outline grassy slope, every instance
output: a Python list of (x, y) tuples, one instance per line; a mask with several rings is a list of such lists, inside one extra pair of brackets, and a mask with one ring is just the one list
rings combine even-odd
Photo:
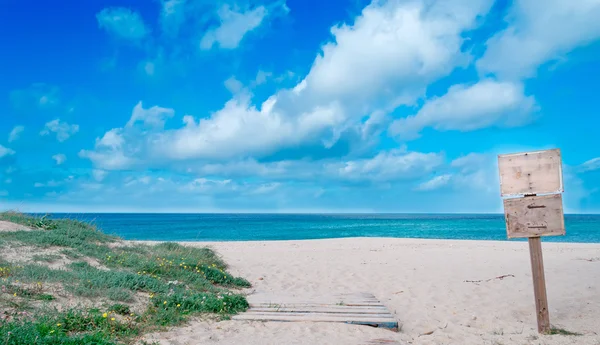
[[(246, 309), (248, 305), (246, 299), (235, 290), (250, 285), (246, 280), (231, 276), (226, 270), (226, 265), (211, 249), (186, 247), (173, 243), (164, 243), (153, 246), (145, 245), (124, 245), (118, 238), (104, 234), (88, 224), (71, 220), (52, 220), (44, 218), (33, 218), (17, 213), (0, 213), (0, 219), (33, 227), (34, 231), (0, 232), (0, 248), (25, 248), (41, 252), (53, 250), (52, 254), (37, 254), (25, 262), (11, 262), (0, 259), (0, 279), (2, 283), (0, 294), (0, 310), (5, 310), (0, 325), (0, 344), (133, 344), (142, 333), (156, 330), (163, 326), (180, 324), (192, 315), (215, 314), (223, 318)], [(56, 308), (56, 296), (51, 295), (58, 285), (61, 296), (72, 299), (84, 298), (95, 302), (92, 307)], [(60, 259), (68, 263), (64, 269), (52, 269), (49, 264)], [(133, 312), (132, 307), (142, 299), (143, 311)]]

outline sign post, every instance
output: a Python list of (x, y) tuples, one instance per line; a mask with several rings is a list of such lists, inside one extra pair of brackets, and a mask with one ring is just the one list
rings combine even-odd
[(498, 155), (501, 191), (503, 199), (508, 238), (528, 238), (532, 271), (538, 330), (539, 334), (550, 332), (550, 327), (541, 242), (541, 236), (565, 235), (565, 228), (562, 201), (563, 184), (561, 155), (558, 149), (502, 155)]

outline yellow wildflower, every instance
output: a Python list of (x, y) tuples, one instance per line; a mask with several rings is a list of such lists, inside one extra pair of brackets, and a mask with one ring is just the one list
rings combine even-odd
[(57, 323), (57, 326), (60, 327), (61, 325), (61, 323)]
[(115, 318), (113, 317), (110, 319), (113, 321), (115, 321)]
[(103, 313), (102, 317), (103, 315), (103, 318), (107, 318), (108, 314), (107, 313)]

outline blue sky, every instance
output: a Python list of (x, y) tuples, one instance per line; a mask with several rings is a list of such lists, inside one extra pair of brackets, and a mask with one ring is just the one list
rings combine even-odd
[(47, 1), (7, 0), (0, 14), (0, 76), (0, 209), (57, 212), (501, 212), (496, 158), (498, 154), (558, 147), (562, 150), (565, 180), (564, 204), (567, 212), (600, 213), (600, 121), (597, 92), (600, 81), (600, 1), (526, 0), (397, 0), (381, 1), (343, 0), (209, 1), (205, 0), (105, 1), (72, 1), (67, 9)]

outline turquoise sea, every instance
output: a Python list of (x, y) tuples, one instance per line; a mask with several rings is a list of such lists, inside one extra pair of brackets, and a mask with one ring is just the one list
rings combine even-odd
[[(493, 240), (507, 240), (503, 214), (497, 214), (355, 214), (105, 214), (51, 214), (55, 218), (70, 218), (93, 222), (104, 232), (117, 235), (125, 239), (134, 240), (179, 241), (238, 241), (261, 240), (292, 240), (355, 237), (382, 237), (446, 239)], [(565, 215), (566, 236), (556, 237), (546, 237), (543, 241), (578, 242), (591, 242), (600, 243), (600, 215)]]

